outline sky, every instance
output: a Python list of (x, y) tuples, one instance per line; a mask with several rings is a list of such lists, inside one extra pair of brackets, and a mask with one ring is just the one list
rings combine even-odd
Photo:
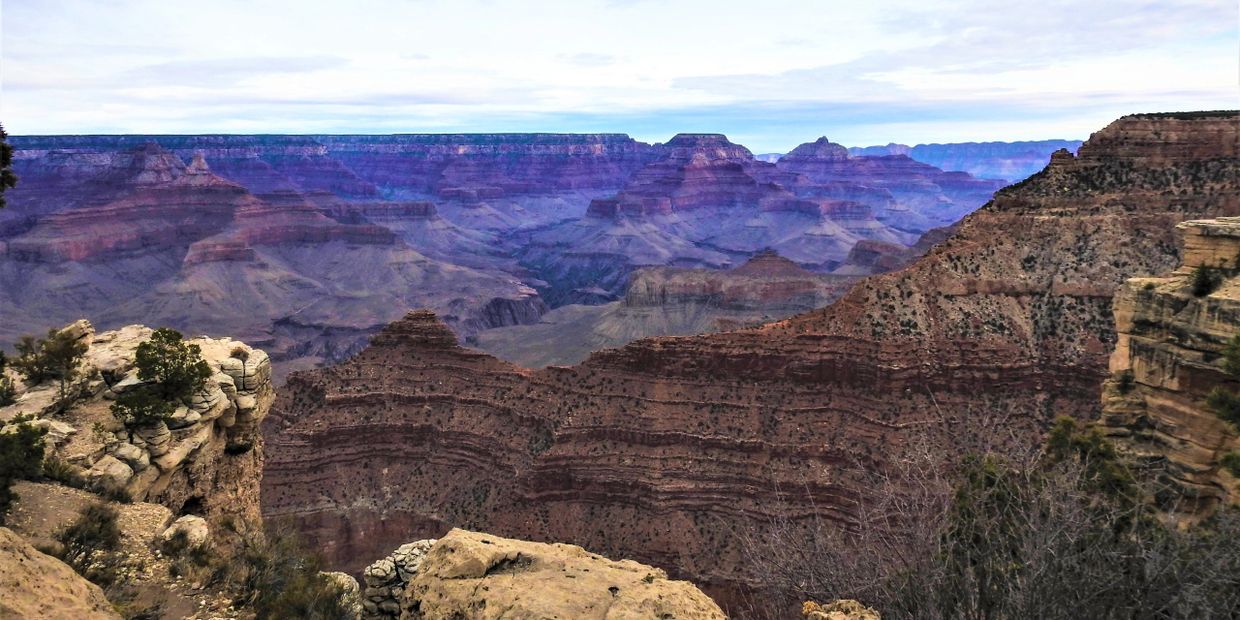
[(926, 0), (523, 0), (297, 0), (0, 0), (0, 120), (11, 134), (122, 133), (275, 133), (622, 132), (647, 142), (662, 142), (679, 132), (721, 132), (757, 153), (782, 152), (823, 135), (846, 145), (1083, 138), (1126, 113), (1240, 107), (1240, 4), (1235, 0), (1075, 0), (930, 2)]

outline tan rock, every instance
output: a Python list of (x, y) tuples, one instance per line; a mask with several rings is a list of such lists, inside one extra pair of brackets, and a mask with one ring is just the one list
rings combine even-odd
[[(1240, 332), (1240, 280), (1234, 267), (1240, 255), (1240, 218), (1224, 217), (1215, 219), (1186, 221), (1175, 227), (1183, 234), (1184, 264), (1166, 277), (1130, 279), (1117, 294), (1113, 303), (1118, 342), (1109, 364), (1112, 376), (1104, 391), (1100, 425), (1138, 472), (1160, 481), (1159, 502), (1166, 519), (1188, 524), (1210, 515), (1219, 505), (1240, 505), (1240, 482), (1220, 465), (1222, 456), (1240, 448), (1239, 433), (1204, 404), (1208, 395), (1216, 386), (1237, 391), (1237, 378), (1227, 374), (1222, 366), (1222, 351), (1232, 337)], [(1199, 267), (1212, 267), (1227, 266), (1216, 272), (1222, 281), (1214, 292), (1197, 298), (1192, 292), (1193, 271)]]
[(803, 615), (808, 620), (881, 620), (880, 616), (876, 610), (865, 606), (854, 600), (842, 599), (823, 605), (812, 602), (806, 602), (803, 607)]
[(630, 560), (612, 561), (573, 545), (533, 543), (453, 529), (431, 548), (406, 589), (401, 618), (434, 620), (465, 617), (480, 619), (504, 618), (517, 619), (570, 618), (579, 620), (673, 618), (681, 620), (726, 618), (714, 602), (689, 582), (668, 580), (663, 571)]
[(112, 619), (122, 617), (113, 610), (100, 588), (80, 576), (70, 567), (59, 560), (38, 551), (23, 538), (7, 528), (0, 527), (0, 618), (72, 618), (76, 620)]
[(202, 545), (210, 539), (210, 531), (206, 520), (199, 516), (193, 515), (186, 515), (179, 518), (161, 534), (161, 538), (166, 541), (170, 540), (179, 534), (184, 534), (187, 543), (191, 546)]
[(122, 461), (111, 455), (103, 455), (91, 468), (86, 475), (92, 484), (111, 489), (123, 489), (133, 476), (134, 472), (132, 468)]

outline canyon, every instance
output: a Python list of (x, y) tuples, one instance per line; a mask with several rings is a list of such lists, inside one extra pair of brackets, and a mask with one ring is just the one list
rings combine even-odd
[[(904, 269), (864, 278), (827, 307), (751, 328), (699, 336), (650, 338), (594, 353), (578, 365), (528, 369), (461, 346), (451, 329), (432, 311), (415, 311), (382, 329), (358, 355), (333, 367), (292, 374), (263, 425), (269, 451), (262, 496), (264, 515), (289, 518), (339, 569), (358, 571), (358, 558), (377, 557), (410, 538), (440, 536), (451, 527), (578, 544), (607, 555), (633, 558), (702, 584), (724, 604), (751, 583), (736, 535), (760, 536), (775, 523), (805, 528), (820, 518), (846, 528), (867, 491), (860, 472), (884, 471), (900, 447), (914, 438), (957, 453), (981, 450), (1016, 453), (1037, 447), (1054, 416), (1097, 419), (1110, 355), (1118, 342), (1111, 301), (1127, 278), (1167, 273), (1181, 265), (1174, 225), (1185, 220), (1240, 215), (1240, 114), (1220, 112), (1125, 116), (1091, 136), (1075, 154), (1059, 149), (1039, 174), (997, 192), (989, 203), (938, 235), (946, 236)], [(636, 179), (615, 197), (592, 203), (588, 217), (616, 222), (682, 215), (692, 223), (694, 178), (710, 174), (780, 207), (791, 189), (758, 181), (783, 174), (777, 167), (755, 166), (718, 138), (694, 138), (711, 148)], [(666, 183), (671, 200), (652, 199), (647, 187)], [(870, 213), (865, 230), (891, 229)], [(816, 161), (836, 150), (814, 148)]]
[(854, 147), (849, 149), (850, 154), (858, 156), (880, 156), (905, 155), (919, 162), (950, 171), (961, 171), (983, 179), (1001, 179), (1010, 182), (1018, 182), (1041, 170), (1048, 156), (1056, 150), (1063, 149), (1074, 152), (1081, 146), (1081, 140), (1040, 140), (1035, 141), (929, 144), (908, 145), (892, 143), (882, 146)]
[[(645, 144), (620, 134), (406, 134), (385, 136), (141, 136), (13, 136), (19, 186), (5, 194), (10, 206), (0, 213), (0, 343), (85, 316), (105, 330), (136, 322), (246, 339), (271, 353), (278, 383), (289, 372), (344, 360), (365, 346), (369, 336), (413, 307), (432, 308), (463, 342), (480, 342), (489, 329), (537, 325), (552, 307), (589, 315), (598, 311), (575, 306), (619, 302), (635, 272), (645, 268), (728, 269), (769, 248), (809, 271), (855, 276), (903, 265), (922, 233), (951, 223), (984, 202), (1002, 184), (935, 169), (904, 157), (854, 157), (825, 138), (798, 148), (783, 164), (760, 161), (719, 134), (681, 134), (662, 144)], [(637, 325), (604, 344), (622, 344), (642, 335), (707, 331), (713, 321), (689, 321), (671, 331)], [(592, 342), (587, 325), (564, 341), (576, 360)]]
[[(740, 266), (723, 270), (652, 267), (640, 269), (631, 274), (624, 297), (618, 301), (597, 305), (574, 304), (562, 306), (544, 314), (537, 323), (497, 328), (478, 333), (468, 344), (502, 359), (530, 368), (581, 363), (593, 351), (620, 346), (644, 337), (690, 335), (750, 327), (828, 305), (844, 294), (859, 277), (810, 272), (772, 250), (761, 251)], [(886, 265), (888, 271), (910, 260), (914, 250), (898, 246), (903, 252)]]

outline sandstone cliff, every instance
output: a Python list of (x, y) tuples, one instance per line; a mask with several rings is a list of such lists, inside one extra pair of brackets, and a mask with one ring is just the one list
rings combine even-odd
[(877, 470), (897, 445), (913, 433), (957, 452), (973, 449), (1024, 450), (1037, 445), (1056, 414), (1095, 419), (1109, 354), (1116, 343), (1110, 299), (1126, 278), (1166, 272), (1180, 264), (1173, 226), (1187, 219), (1240, 214), (1239, 116), (1233, 112), (1198, 115), (1124, 117), (1101, 131), (1075, 157), (1065, 151), (1035, 178), (1000, 192), (992, 202), (960, 223), (951, 237), (902, 271), (865, 279), (830, 307), (751, 330), (695, 337), (650, 339), (595, 354), (578, 366), (530, 371), (455, 346), (443, 326), (424, 312), (395, 323), (355, 358), (337, 367), (295, 375), (274, 409), (263, 498), (265, 514), (295, 517), (302, 530), (340, 565), (359, 570), (354, 558), (375, 557), (412, 536), (435, 537), (454, 526), (537, 539), (563, 541), (662, 567), (709, 587), (744, 584), (745, 566), (727, 529), (761, 529), (777, 516), (795, 525), (816, 517), (847, 525), (853, 503), (867, 494), (853, 466)]
[(405, 620), (428, 620), (512, 618), (568, 618), (584, 620), (641, 620), (656, 618), (687, 620), (721, 620), (725, 617), (717, 605), (690, 583), (669, 580), (663, 571), (631, 561), (611, 561), (573, 545), (532, 543), (454, 529), (438, 540), (420, 541), (399, 547), (392, 556), (377, 561), (366, 569), (367, 586), (363, 618), (377, 620), (399, 617)]
[[(1154, 501), (1173, 519), (1191, 523), (1212, 513), (1218, 506), (1240, 504), (1240, 479), (1220, 463), (1226, 454), (1240, 448), (1240, 433), (1205, 403), (1213, 388), (1238, 390), (1240, 381), (1224, 369), (1223, 349), (1240, 331), (1240, 279), (1236, 279), (1240, 263), (1240, 218), (1186, 221), (1178, 226), (1185, 238), (1181, 267), (1167, 276), (1130, 279), (1115, 297), (1114, 309), (1118, 342), (1110, 364), (1112, 375), (1105, 388), (1101, 426), (1143, 473), (1155, 482)], [(1214, 291), (1193, 291), (1197, 269), (1221, 279)]]

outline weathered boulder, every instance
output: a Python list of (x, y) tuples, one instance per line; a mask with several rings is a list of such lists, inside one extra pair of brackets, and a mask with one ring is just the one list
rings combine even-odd
[(134, 474), (134, 470), (124, 462), (111, 455), (103, 455), (89, 470), (86, 475), (88, 480), (96, 487), (116, 490), (125, 488)]
[(842, 599), (823, 605), (813, 602), (806, 602), (803, 607), (803, 615), (808, 620), (881, 620), (879, 613), (873, 609), (865, 606), (854, 600)]
[(186, 515), (179, 518), (161, 534), (163, 540), (168, 541), (180, 535), (184, 535), (186, 542), (191, 546), (204, 545), (210, 538), (210, 530), (207, 521), (198, 515)]
[(571, 618), (579, 620), (673, 618), (678, 620), (723, 619), (725, 615), (713, 601), (689, 582), (669, 580), (663, 571), (630, 560), (612, 561), (573, 545), (534, 543), (455, 529), (433, 544), (406, 588), (401, 605), (405, 620), (464, 618)]

